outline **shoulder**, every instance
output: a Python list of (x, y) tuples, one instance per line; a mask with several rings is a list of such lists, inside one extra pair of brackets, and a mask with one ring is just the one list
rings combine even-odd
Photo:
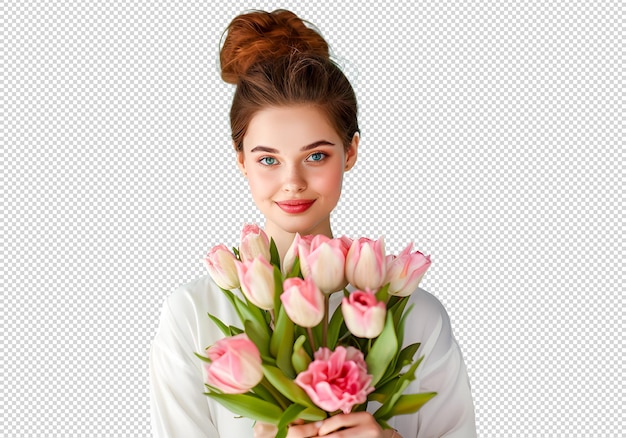
[(409, 297), (409, 305), (412, 306), (410, 315), (412, 315), (412, 319), (417, 319), (425, 323), (433, 323), (440, 322), (446, 325), (450, 326), (450, 320), (447, 311), (439, 299), (432, 294), (421, 288), (417, 288), (415, 292)]
[(432, 294), (423, 289), (419, 288), (410, 296), (408, 305), (411, 309), (407, 319), (405, 332), (407, 336), (404, 343), (411, 342), (420, 342), (423, 350), (435, 353), (445, 351), (452, 347), (456, 344), (453, 333), (449, 316), (445, 308), (439, 299)]
[(199, 307), (205, 307), (210, 304), (213, 299), (220, 293), (219, 289), (208, 274), (207, 274), (180, 286), (165, 299), (165, 307), (173, 313), (180, 314), (196, 309)]
[(208, 274), (195, 279), (179, 287), (165, 298), (161, 313), (157, 338), (173, 336), (180, 342), (192, 342), (196, 345), (204, 347), (211, 344), (221, 337), (221, 333), (207, 315), (210, 314), (218, 318), (228, 325), (239, 325), (237, 317), (230, 303)]

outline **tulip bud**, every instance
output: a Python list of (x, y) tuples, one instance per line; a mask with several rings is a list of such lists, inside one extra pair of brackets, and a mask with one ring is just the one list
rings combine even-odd
[(383, 236), (376, 241), (366, 238), (361, 238), (354, 240), (347, 254), (346, 261), (346, 276), (350, 284), (354, 285), (357, 289), (367, 289), (376, 290), (382, 286), (386, 275), (386, 264), (384, 242)]
[(234, 289), (239, 287), (239, 279), (235, 265), (236, 257), (225, 245), (221, 244), (212, 248), (207, 255), (204, 260), (205, 265), (210, 275), (214, 281), (220, 288), (229, 290)]
[(292, 269), (295, 263), (296, 257), (300, 258), (301, 247), (309, 247), (314, 236), (312, 235), (300, 236), (300, 234), (296, 233), (295, 237), (282, 260), (282, 270), (283, 274), (287, 275)]
[(375, 294), (368, 289), (365, 291), (355, 290), (349, 296), (343, 298), (341, 308), (344, 318), (347, 327), (352, 334), (358, 337), (371, 339), (377, 337), (382, 331), (384, 327), (386, 315), (386, 307), (384, 302), (377, 301)]
[(303, 347), (306, 340), (306, 335), (300, 335), (294, 344), (292, 356), (292, 364), (294, 369), (297, 374), (306, 370), (311, 361), (310, 357)]
[(340, 239), (330, 239), (323, 235), (319, 235), (314, 238), (309, 248), (301, 247), (300, 254), (300, 263), (303, 276), (312, 278), (314, 282), (322, 292), (326, 294), (338, 291), (345, 287), (347, 283), (345, 276), (345, 262), (346, 254), (344, 245)]
[(274, 308), (274, 296), (275, 292), (274, 277), (274, 267), (262, 256), (260, 255), (251, 261), (242, 262), (238, 261), (234, 263), (238, 273), (242, 291), (249, 301), (261, 309), (270, 310)]
[(325, 301), (324, 296), (315, 284), (311, 278), (303, 279), (296, 277), (286, 279), (283, 284), (283, 292), (280, 297), (285, 310), (290, 319), (296, 324), (302, 327), (313, 327), (319, 324), (325, 316)]
[(261, 254), (267, 261), (271, 260), (269, 239), (266, 233), (255, 224), (245, 224), (242, 230), (239, 250), (241, 262), (251, 261)]
[(258, 348), (244, 333), (235, 336), (223, 338), (205, 351), (212, 362), (204, 366), (205, 382), (219, 389), (227, 394), (236, 394), (245, 393), (260, 383), (263, 377), (262, 361)]
[(391, 256), (387, 258), (387, 273), (385, 282), (390, 284), (388, 294), (403, 297), (410, 295), (418, 286), (425, 273), (431, 265), (430, 256), (424, 256), (419, 250), (411, 254), (412, 242), (397, 257)]

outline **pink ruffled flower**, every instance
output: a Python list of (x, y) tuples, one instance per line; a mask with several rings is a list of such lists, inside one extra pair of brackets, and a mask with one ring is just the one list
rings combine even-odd
[(206, 350), (207, 355), (212, 362), (204, 365), (205, 382), (228, 394), (238, 394), (247, 392), (258, 384), (263, 378), (262, 362), (259, 350), (244, 332), (235, 336), (223, 338)]
[(295, 381), (308, 395), (317, 406), (328, 412), (333, 412), (340, 410), (348, 414), (354, 406), (366, 402), (368, 394), (376, 389), (371, 385), (372, 376), (367, 373), (367, 366), (362, 352), (355, 348), (338, 346), (334, 351), (322, 347), (314, 354), (314, 359), (309, 365), (307, 370), (297, 375)]

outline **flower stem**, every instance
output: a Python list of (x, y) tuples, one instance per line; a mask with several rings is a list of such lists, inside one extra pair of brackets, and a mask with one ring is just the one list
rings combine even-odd
[(273, 330), (276, 322), (274, 309), (270, 309), (269, 312), (270, 312), (271, 320), (270, 328)]
[(329, 295), (325, 293), (324, 298), (324, 315), (322, 331), (322, 345), (323, 347), (327, 347), (327, 334), (329, 322)]
[(314, 355), (316, 351), (312, 329), (311, 327), (307, 327), (307, 331), (310, 344), (312, 351), (312, 355)]
[(288, 405), (285, 400), (284, 396), (265, 378), (262, 379), (261, 384), (274, 398), (283, 410), (287, 409)]

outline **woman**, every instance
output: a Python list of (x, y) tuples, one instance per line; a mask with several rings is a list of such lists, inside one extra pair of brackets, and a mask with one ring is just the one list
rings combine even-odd
[[(324, 39), (291, 12), (281, 10), (270, 13), (256, 12), (240, 15), (230, 24), (220, 55), (223, 80), (237, 86), (230, 113), (233, 144), (237, 154), (237, 165), (248, 181), (253, 199), (265, 218), (265, 232), (275, 240), (281, 260), (296, 235), (321, 234), (332, 237), (330, 214), (340, 198), (343, 174), (355, 165), (359, 144), (356, 99), (351, 85), (339, 68), (329, 59), (328, 47)], [(274, 426), (239, 418), (205, 396), (201, 363), (194, 355), (223, 337), (207, 316), (208, 311), (228, 324), (237, 325), (237, 316), (208, 275), (187, 285), (166, 299), (157, 334), (151, 349), (152, 423), (155, 436), (206, 437), (269, 437), (275, 434)], [(466, 370), (457, 344), (452, 335), (447, 313), (432, 295), (418, 288), (411, 296), (414, 307), (406, 324), (406, 343), (422, 342), (418, 355), (426, 355), (406, 393), (434, 391), (438, 393), (417, 414), (394, 417), (389, 424), (397, 430), (382, 430), (369, 412), (338, 415), (317, 423), (291, 425), (289, 437), (462, 437), (475, 437), (474, 411)]]

